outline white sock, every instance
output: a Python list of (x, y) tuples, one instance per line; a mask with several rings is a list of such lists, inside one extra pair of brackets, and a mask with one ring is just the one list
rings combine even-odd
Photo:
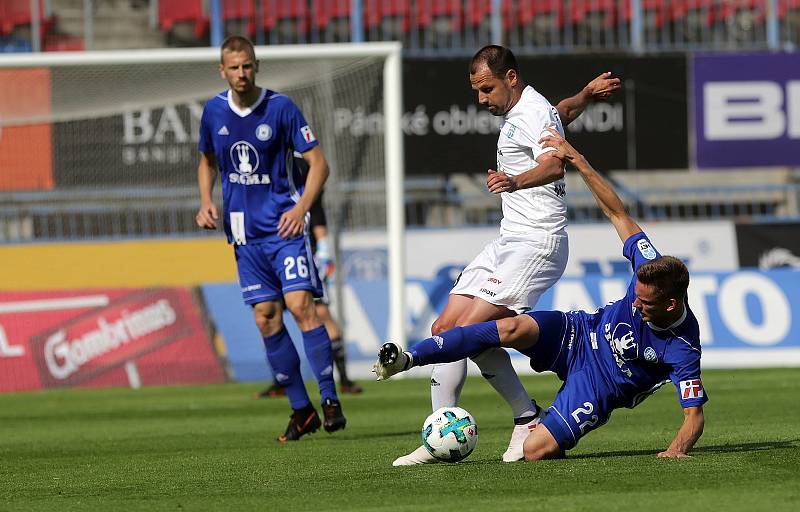
[(479, 368), (484, 377), (505, 400), (511, 406), (514, 418), (526, 417), (535, 415), (536, 407), (520, 380), (511, 363), (509, 354), (503, 348), (491, 348), (472, 358)]
[(467, 363), (467, 359), (449, 363), (434, 365), (431, 376), (431, 396), (432, 410), (434, 411), (442, 407), (452, 407), (457, 406), (459, 401), (461, 392), (466, 379)]

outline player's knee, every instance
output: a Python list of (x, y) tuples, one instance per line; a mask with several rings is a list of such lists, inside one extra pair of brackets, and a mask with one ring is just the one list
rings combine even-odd
[(254, 306), (254, 318), (257, 326), (260, 332), (263, 336), (268, 336), (276, 333), (282, 328), (282, 317), (280, 308), (269, 307), (262, 304), (258, 304)]
[(524, 316), (521, 315), (513, 317), (505, 318), (501, 319), (496, 322), (499, 337), (502, 345), (515, 348), (519, 348), (520, 344), (525, 338), (528, 331)]
[(448, 325), (448, 322), (444, 321), (440, 318), (432, 324), (431, 329), (431, 335), (434, 336), (440, 334), (440, 333), (453, 327), (452, 325)]

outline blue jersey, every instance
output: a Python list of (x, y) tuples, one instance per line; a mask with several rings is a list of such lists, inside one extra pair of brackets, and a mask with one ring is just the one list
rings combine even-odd
[(616, 407), (633, 407), (660, 387), (671, 380), (678, 391), (678, 398), (682, 407), (700, 406), (708, 400), (700, 379), (700, 362), (701, 352), (698, 322), (686, 303), (683, 316), (671, 326), (662, 329), (642, 320), (639, 311), (632, 306), (636, 296), (634, 290), (636, 279), (635, 271), (643, 264), (660, 256), (645, 234), (640, 232), (625, 240), (623, 254), (632, 264), (634, 273), (624, 298), (598, 309), (595, 313), (574, 312), (569, 315), (580, 324), (579, 329), (589, 335), (583, 337), (583, 342), (588, 344), (583, 353), (585, 357), (594, 359), (594, 364), (614, 394), (612, 401)]
[(199, 150), (204, 153), (213, 153), (221, 174), (225, 231), (230, 243), (241, 245), (254, 241), (277, 240), (278, 225), (281, 215), (295, 206), (304, 190), (304, 177), (293, 167), (293, 151), (303, 153), (313, 148), (318, 142), (299, 109), (288, 97), (263, 88), (260, 98), (249, 108), (241, 111), (231, 100), (229, 91), (218, 94), (205, 105), (201, 120)]

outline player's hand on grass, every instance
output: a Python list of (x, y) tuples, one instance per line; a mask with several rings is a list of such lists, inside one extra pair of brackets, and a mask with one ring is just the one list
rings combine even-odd
[(278, 233), (281, 238), (286, 239), (293, 238), (299, 235), (303, 232), (305, 224), (305, 212), (296, 206), (282, 215), (278, 225)]
[(219, 217), (216, 205), (212, 202), (203, 202), (196, 216), (196, 222), (199, 227), (211, 230), (216, 229), (217, 225), (216, 222)]
[(555, 150), (550, 154), (566, 162), (573, 162), (582, 155), (565, 139), (561, 136), (559, 132), (549, 126), (546, 130), (551, 134), (540, 139), (539, 144), (546, 148), (554, 148)]
[(657, 458), (691, 458), (692, 456), (684, 452), (668, 449), (657, 454)]
[(587, 94), (595, 101), (605, 100), (611, 97), (621, 86), (621, 80), (618, 78), (611, 78), (611, 72), (604, 72), (587, 84), (584, 89), (584, 93)]
[(503, 172), (492, 169), (489, 169), (486, 184), (491, 193), (498, 194), (504, 192), (514, 192), (519, 188), (511, 176), (509, 176)]

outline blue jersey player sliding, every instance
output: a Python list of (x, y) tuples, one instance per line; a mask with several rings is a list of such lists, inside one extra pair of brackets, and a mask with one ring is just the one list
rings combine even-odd
[[(216, 229), (219, 218), (218, 210), (211, 197), (218, 170), (221, 174), (223, 202), (223, 225), (228, 241), (233, 245), (244, 302), (252, 306), (256, 323), (262, 335), (268, 359), (277, 379), (285, 388), (293, 411), (286, 431), (278, 441), (292, 441), (323, 426), (328, 433), (344, 428), (346, 423), (335, 389), (332, 367), (331, 343), (325, 328), (316, 313), (313, 298), (322, 295), (321, 282), (312, 258), (308, 227), (308, 213), (328, 175), (327, 163), (314, 135), (299, 109), (287, 96), (254, 85), (258, 64), (252, 43), (243, 37), (231, 36), (221, 46), (220, 73), (231, 89), (212, 98), (204, 107), (200, 129), (198, 179), (201, 205), (196, 217), (197, 225), (207, 229)], [(281, 320), (284, 302), (302, 331), (304, 348), (311, 367), (319, 383), (324, 419), (324, 424), (311, 403), (301, 376), (299, 356)], [(310, 166), (306, 178), (292, 165), (293, 151), (298, 151)]]
[(540, 142), (555, 149), (554, 155), (576, 167), (603, 211), (613, 224), (623, 243), (623, 254), (632, 264), (634, 274), (624, 297), (591, 313), (580, 311), (536, 311), (505, 319), (452, 329), (421, 341), (404, 352), (394, 343), (383, 344), (374, 369), (379, 381), (411, 367), (453, 361), (474, 356), (491, 347), (511, 347), (530, 357), (530, 365), (536, 372), (553, 371), (564, 382), (541, 424), (525, 440), (523, 449), (526, 461), (560, 457), (576, 445), (579, 439), (608, 421), (614, 408), (635, 406), (665, 383), (673, 381), (684, 413), (683, 424), (667, 449), (659, 453), (658, 457), (685, 457), (702, 434), (704, 423), (703, 404), (708, 400), (700, 378), (700, 350), (698, 322), (685, 301), (689, 278), (686, 266), (677, 258), (660, 255), (643, 231), (627, 213), (618, 195), (578, 152), (554, 130)]

